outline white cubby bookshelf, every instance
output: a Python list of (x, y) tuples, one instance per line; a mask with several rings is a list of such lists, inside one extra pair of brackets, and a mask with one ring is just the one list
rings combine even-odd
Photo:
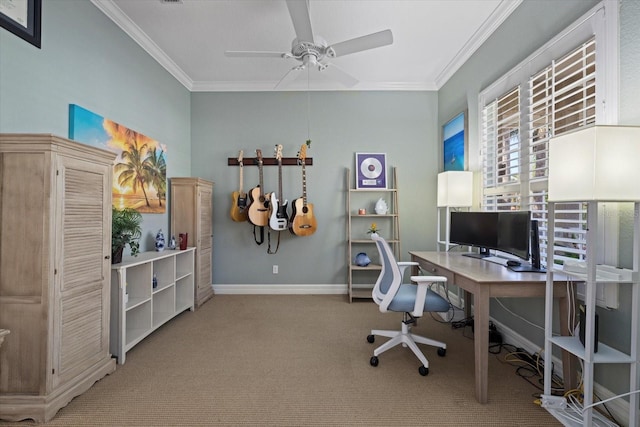
[[(159, 327), (180, 313), (188, 309), (194, 311), (194, 258), (195, 248), (191, 247), (184, 250), (166, 250), (159, 252), (152, 251), (142, 253), (135, 257), (125, 257), (122, 263), (112, 265), (111, 294), (111, 336), (110, 351), (118, 360), (118, 364), (124, 364), (126, 357), (126, 352)], [(153, 286), (154, 276), (157, 280), (157, 287)]]

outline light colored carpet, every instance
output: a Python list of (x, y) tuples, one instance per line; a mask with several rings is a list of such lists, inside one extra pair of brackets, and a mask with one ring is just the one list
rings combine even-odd
[[(400, 327), (401, 314), (382, 314), (372, 302), (347, 303), (345, 295), (217, 295), (195, 312), (185, 312), (156, 331), (127, 353), (126, 363), (62, 409), (47, 426), (181, 426), (214, 425), (290, 426), (299, 425), (337, 426), (353, 425), (372, 426), (410, 425), (419, 426), (554, 426), (561, 425), (543, 409), (532, 402), (538, 390), (516, 375), (515, 368), (490, 355), (489, 378), (489, 404), (481, 405), (474, 398), (473, 341), (448, 325), (426, 317), (420, 321), (414, 332), (447, 342), (447, 356), (438, 357), (434, 348), (421, 346), (430, 362), (430, 373), (425, 378), (418, 373), (419, 362), (408, 349), (399, 347), (382, 354), (379, 366), (374, 368), (369, 363), (373, 348), (386, 340), (379, 337), (373, 345), (365, 340), (371, 329), (395, 329)], [(0, 422), (0, 426), (31, 425), (31, 420), (18, 423)]]

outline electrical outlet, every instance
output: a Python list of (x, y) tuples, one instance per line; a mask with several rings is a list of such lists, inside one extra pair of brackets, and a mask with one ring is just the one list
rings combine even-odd
[(272, 269), (272, 273), (274, 274), (278, 274), (279, 270), (279, 269), (278, 265), (273, 265)]

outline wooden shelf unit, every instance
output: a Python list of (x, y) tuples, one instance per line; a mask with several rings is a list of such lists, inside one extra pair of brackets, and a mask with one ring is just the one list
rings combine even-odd
[[(195, 248), (191, 247), (184, 250), (166, 250), (159, 252), (152, 251), (142, 253), (135, 257), (126, 257), (123, 262), (112, 266), (111, 295), (111, 351), (121, 365), (125, 362), (127, 352), (156, 329), (185, 310), (194, 310), (194, 266)], [(156, 287), (153, 286), (155, 276), (157, 283)]]
[[(371, 223), (375, 222), (381, 230), (380, 234), (390, 245), (396, 258), (400, 260), (400, 237), (397, 180), (396, 167), (392, 171), (392, 178), (387, 189), (356, 189), (352, 178), (351, 171), (347, 167), (345, 175), (347, 192), (346, 209), (347, 218), (346, 225), (347, 247), (347, 282), (349, 303), (356, 299), (372, 299), (371, 293), (382, 267), (374, 241), (368, 237), (367, 231)], [(373, 213), (376, 202), (381, 197), (386, 201), (388, 208), (388, 214), (379, 214)], [(372, 262), (366, 267), (356, 265), (354, 258), (360, 252), (365, 252)], [(358, 214), (361, 208), (367, 209), (365, 214)]]

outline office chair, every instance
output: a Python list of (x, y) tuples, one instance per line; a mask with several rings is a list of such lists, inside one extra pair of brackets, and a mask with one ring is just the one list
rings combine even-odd
[(446, 277), (438, 276), (411, 276), (411, 280), (418, 284), (403, 284), (403, 273), (408, 266), (418, 266), (417, 262), (397, 262), (389, 245), (384, 239), (378, 236), (372, 236), (378, 249), (382, 266), (382, 270), (372, 291), (373, 300), (378, 304), (381, 312), (385, 313), (389, 311), (403, 313), (403, 318), (400, 330), (372, 330), (367, 339), (368, 343), (373, 343), (376, 335), (392, 338), (375, 349), (369, 363), (375, 367), (379, 364), (378, 355), (400, 344), (411, 349), (422, 364), (419, 368), (419, 373), (424, 376), (429, 373), (429, 362), (419, 348), (416, 343), (438, 347), (437, 355), (442, 356), (446, 355), (446, 344), (441, 342), (411, 333), (411, 325), (416, 324), (416, 318), (422, 317), (424, 312), (448, 312), (450, 308), (449, 302), (428, 287), (434, 283), (446, 283)]

